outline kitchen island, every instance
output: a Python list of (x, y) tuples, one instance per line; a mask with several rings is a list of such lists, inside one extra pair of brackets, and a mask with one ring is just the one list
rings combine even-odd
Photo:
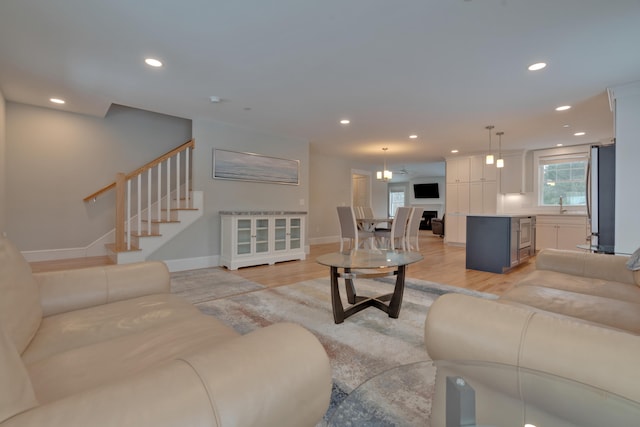
[(467, 215), (466, 268), (476, 270), (492, 272), (501, 274), (524, 262), (535, 254), (535, 231), (536, 217), (529, 215), (506, 215)]

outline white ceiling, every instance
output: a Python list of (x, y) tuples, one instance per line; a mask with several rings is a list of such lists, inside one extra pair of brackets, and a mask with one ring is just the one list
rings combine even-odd
[[(7, 100), (100, 116), (114, 103), (192, 119), (216, 120), (310, 141), (314, 150), (381, 164), (383, 147), (388, 147), (387, 162), (392, 169), (418, 170), (418, 163), (441, 161), (456, 147), (462, 155), (488, 149), (487, 124), (504, 131), (503, 150), (543, 148), (561, 144), (593, 143), (611, 138), (613, 123), (606, 88), (640, 79), (640, 0), (181, 0), (1, 0), (0, 5), (0, 88)], [(163, 69), (152, 69), (142, 62), (149, 55), (165, 61)], [(526, 67), (537, 60), (549, 63), (546, 69), (533, 73)], [(63, 107), (52, 106), (47, 100), (54, 95), (68, 100)], [(574, 107), (560, 114), (553, 109), (566, 103)], [(214, 105), (208, 98), (214, 94), (224, 101)], [(343, 127), (337, 121), (349, 117), (351, 124)], [(588, 133), (582, 137), (572, 136), (577, 130)], [(420, 136), (413, 141), (407, 137), (413, 132)]]

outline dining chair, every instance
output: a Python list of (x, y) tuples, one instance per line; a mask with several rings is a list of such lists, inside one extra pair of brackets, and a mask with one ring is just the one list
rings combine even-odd
[(375, 237), (381, 240), (380, 247), (386, 246), (389, 249), (399, 249), (406, 250), (406, 230), (409, 217), (413, 208), (411, 207), (398, 207), (390, 230), (383, 230), (375, 231)]
[(341, 231), (340, 242), (340, 252), (344, 251), (344, 239), (349, 240), (351, 249), (357, 249), (368, 240), (373, 241), (374, 236), (373, 232), (361, 230), (357, 228), (356, 218), (353, 207), (349, 206), (338, 206), (337, 211), (339, 219)]
[(414, 247), (411, 243), (411, 239), (415, 239), (415, 250), (419, 252), (419, 235), (420, 225), (422, 221), (422, 216), (425, 208), (414, 207), (411, 213), (406, 230), (405, 243), (406, 241), (406, 250), (412, 251)]

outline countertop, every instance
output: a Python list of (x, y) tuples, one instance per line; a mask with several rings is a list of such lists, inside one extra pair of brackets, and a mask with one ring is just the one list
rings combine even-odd
[(305, 211), (223, 211), (219, 211), (219, 215), (242, 215), (253, 216), (274, 215), (305, 215), (308, 213)]

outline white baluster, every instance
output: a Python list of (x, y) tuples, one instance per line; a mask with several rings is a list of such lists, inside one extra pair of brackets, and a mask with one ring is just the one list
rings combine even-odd
[(171, 181), (171, 167), (170, 158), (168, 158), (167, 161), (167, 182), (166, 203), (166, 208), (167, 212), (166, 216), (166, 220), (169, 221), (170, 217), (170, 203)]
[(181, 181), (180, 170), (180, 161), (181, 159), (180, 152), (176, 152), (176, 193), (177, 207), (181, 207), (181, 196), (180, 185)]
[(142, 219), (141, 206), (142, 201), (141, 200), (142, 196), (141, 191), (141, 174), (138, 174), (137, 177), (137, 232), (140, 236), (142, 230), (141, 223)]
[(160, 221), (161, 219), (161, 211), (162, 179), (162, 163), (158, 163), (157, 176), (157, 203), (156, 201), (157, 209), (157, 220)]
[(126, 215), (125, 220), (126, 234), (126, 238), (127, 250), (131, 250), (131, 229), (130, 231), (131, 226), (130, 222), (131, 214), (131, 180), (127, 180), (127, 191), (126, 198), (127, 196), (126, 205)]
[(190, 154), (190, 147), (186, 147), (185, 168), (185, 193), (186, 205), (187, 207), (191, 207), (190, 198), (190, 162), (191, 157)]
[(152, 206), (151, 202), (152, 180), (152, 170), (150, 167), (147, 171), (147, 235), (151, 235), (151, 224), (152, 226), (151, 220), (152, 214), (151, 216)]

